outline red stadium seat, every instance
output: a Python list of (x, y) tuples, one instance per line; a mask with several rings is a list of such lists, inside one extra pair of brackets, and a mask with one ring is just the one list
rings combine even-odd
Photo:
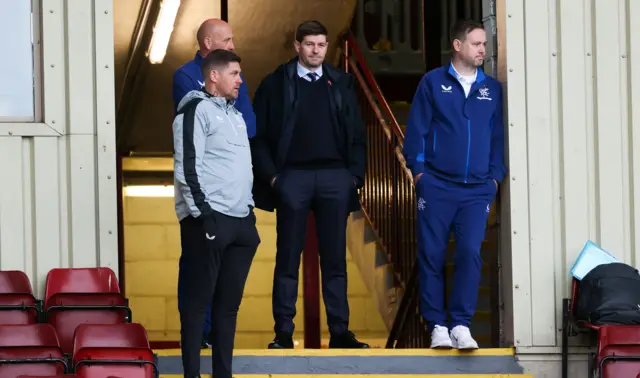
[(54, 326), (59, 336), (62, 349), (65, 354), (71, 354), (73, 347), (73, 339), (77, 326), (84, 324), (116, 324), (128, 322), (131, 317), (131, 313), (127, 305), (125, 298), (120, 294), (104, 293), (106, 294), (58, 294), (50, 298), (49, 303), (49, 307), (45, 308), (48, 323)]
[(47, 324), (35, 324), (31, 325), (0, 325), (0, 378), (15, 378), (21, 375), (29, 375), (52, 376), (64, 374), (67, 370), (67, 365), (65, 361), (54, 328)]
[(55, 327), (59, 337), (62, 349), (65, 354), (71, 354), (73, 347), (73, 339), (76, 328), (82, 324), (116, 324), (130, 322), (131, 318), (131, 312), (126, 299), (120, 292), (116, 276), (110, 268), (57, 268), (51, 270), (47, 277), (44, 310), (46, 321)]
[(600, 377), (628, 377), (637, 376), (640, 371), (640, 327), (636, 325), (606, 325), (599, 328), (598, 337), (597, 367)]
[(73, 356), (72, 360), (77, 375), (81, 378), (102, 378), (108, 375), (120, 376), (130, 378), (150, 378), (157, 377), (159, 373), (153, 353), (150, 347), (145, 329), (142, 325), (134, 323), (126, 324), (104, 325), (82, 325), (77, 328), (74, 340)]
[(142, 325), (138, 323), (129, 323), (125, 324), (103, 325), (82, 325), (78, 327), (74, 339), (74, 346), (73, 351), (74, 357), (82, 348), (121, 348), (147, 349), (151, 350), (148, 338), (146, 331)]
[(575, 319), (575, 310), (577, 306), (577, 300), (580, 287), (580, 282), (574, 278), (572, 282), (571, 297), (563, 299), (563, 325), (562, 376), (568, 376), (568, 337), (572, 334), (577, 334), (577, 331), (587, 331), (597, 342), (597, 353), (589, 353), (588, 362), (588, 371), (589, 377), (609, 378), (638, 377), (640, 370), (640, 325), (595, 325), (585, 321)]
[(39, 307), (38, 303), (33, 294), (31, 285), (28, 278), (24, 272), (20, 271), (0, 271), (0, 325), (21, 324), (34, 324), (38, 322)]
[(16, 378), (77, 378), (78, 376), (74, 374), (63, 374), (59, 375), (54, 375), (44, 376), (40, 375), (36, 376), (32, 375), (21, 375), (18, 377)]
[(102, 267), (96, 268), (55, 268), (50, 270), (47, 276), (45, 295), (45, 307), (53, 295), (61, 293), (121, 293), (117, 278), (114, 272), (110, 268)]

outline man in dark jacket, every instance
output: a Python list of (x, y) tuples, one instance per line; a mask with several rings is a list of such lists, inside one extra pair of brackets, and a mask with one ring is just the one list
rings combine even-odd
[(293, 348), (294, 318), (296, 311), (300, 258), (304, 241), (308, 212), (313, 210), (318, 234), (323, 295), (326, 306), (331, 348), (368, 348), (367, 344), (359, 342), (349, 330), (349, 308), (347, 298), (346, 255), (346, 222), (350, 212), (359, 209), (357, 190), (363, 185), (366, 157), (366, 132), (354, 91), (354, 77), (329, 66), (324, 60), (328, 45), (326, 28), (316, 20), (300, 24), (297, 30), (294, 45), (299, 56), (280, 66), (263, 80), (254, 97), (254, 111), (256, 115), (256, 135), (251, 141), (252, 157), (254, 168), (254, 200), (258, 208), (268, 211), (277, 210), (277, 251), (273, 293), (273, 309), (275, 338), (268, 348)]

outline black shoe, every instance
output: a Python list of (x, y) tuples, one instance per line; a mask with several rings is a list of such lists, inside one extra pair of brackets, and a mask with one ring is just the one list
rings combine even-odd
[(292, 337), (292, 335), (284, 332), (277, 332), (276, 336), (272, 342), (268, 345), (268, 349), (293, 349), (294, 347)]
[(348, 331), (340, 335), (332, 336), (329, 343), (329, 348), (346, 349), (366, 349), (371, 347), (368, 344), (358, 341), (352, 331)]
[(208, 337), (203, 337), (201, 343), (201, 349), (206, 349), (210, 348), (212, 343), (211, 342), (210, 336)]

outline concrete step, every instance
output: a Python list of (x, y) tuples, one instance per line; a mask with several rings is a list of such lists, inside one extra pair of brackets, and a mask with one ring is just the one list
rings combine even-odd
[[(241, 377), (245, 374), (255, 378), (261, 375), (272, 377), (286, 377), (293, 375), (298, 378), (340, 374), (352, 376), (365, 375), (369, 378), (377, 376), (384, 377), (397, 377), (410, 375), (414, 377), (473, 377), (480, 378), (533, 377), (524, 374), (514, 355), (514, 350), (510, 348), (489, 348), (468, 352), (453, 350), (409, 349), (371, 349), (367, 350), (313, 349), (269, 350), (235, 350), (233, 366), (235, 377)], [(182, 372), (180, 350), (157, 350), (161, 377), (179, 377)], [(211, 374), (211, 350), (202, 350), (201, 365), (203, 374)]]
[[(533, 375), (527, 374), (409, 374), (348, 374), (348, 378), (405, 378), (409, 377), (414, 378), (533, 378)], [(335, 374), (234, 374), (233, 378), (335, 378)], [(179, 374), (161, 374), (159, 378), (183, 378), (183, 375)], [(213, 378), (213, 376), (209, 374), (203, 374), (201, 378)]]

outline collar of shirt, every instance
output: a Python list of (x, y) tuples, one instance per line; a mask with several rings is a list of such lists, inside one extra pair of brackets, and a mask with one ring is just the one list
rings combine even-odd
[(234, 108), (234, 107), (236, 100), (227, 100), (226, 98), (222, 97), (215, 96), (211, 94), (204, 88), (202, 88), (202, 92), (217, 105), (223, 109), (229, 109)]
[[(311, 79), (307, 76), (311, 71), (304, 67), (299, 63), (297, 65), (297, 72), (298, 76), (304, 79), (309, 80)], [(317, 75), (317, 79), (323, 76), (322, 66), (319, 66), (317, 70), (313, 72)]]
[(194, 59), (192, 60), (199, 66), (201, 66), (204, 60), (204, 59), (200, 53), (200, 50), (198, 50), (195, 55)]
[(477, 74), (478, 70), (476, 69), (473, 74), (474, 75), (468, 76), (464, 76), (459, 73), (452, 64), (452, 67), (455, 73), (456, 73), (456, 77), (459, 82), (464, 85), (472, 85), (477, 79)]

